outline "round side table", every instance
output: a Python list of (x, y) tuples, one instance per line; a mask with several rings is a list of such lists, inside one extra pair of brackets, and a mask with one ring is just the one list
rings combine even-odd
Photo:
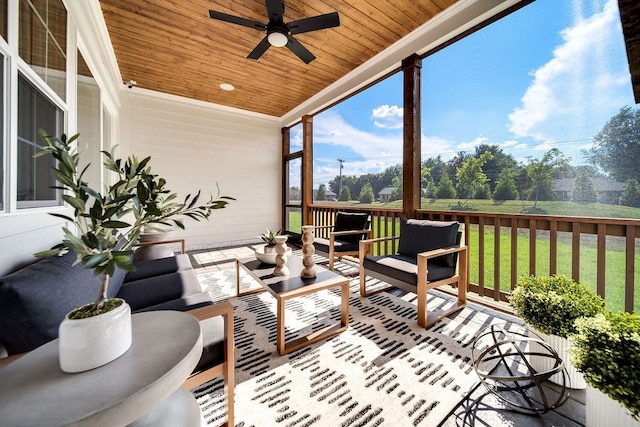
[(202, 417), (194, 396), (181, 388), (182, 383), (193, 371), (202, 353), (202, 336), (199, 323), (194, 317), (186, 313), (171, 311), (158, 311), (132, 315), (133, 344), (129, 350), (119, 358), (101, 367), (85, 372), (69, 374), (60, 371), (57, 339), (36, 349), (0, 370), (0, 423), (13, 426), (56, 425), (93, 426), (125, 426), (135, 421), (134, 425), (161, 425), (156, 420), (182, 419), (181, 425), (200, 425)]

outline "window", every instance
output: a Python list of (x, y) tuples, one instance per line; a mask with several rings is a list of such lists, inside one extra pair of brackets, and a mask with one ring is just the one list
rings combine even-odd
[(81, 53), (78, 51), (77, 100), (78, 104), (77, 127), (77, 131), (80, 136), (77, 141), (80, 158), (79, 166), (81, 170), (88, 164), (92, 166), (86, 170), (84, 178), (88, 183), (91, 188), (99, 190), (101, 186), (102, 168), (103, 170), (101, 151), (102, 150), (101, 137), (101, 98), (100, 89), (85, 61)]
[(51, 101), (20, 74), (18, 78), (18, 131), (17, 154), (18, 173), (17, 194), (18, 208), (25, 208), (60, 205), (61, 201), (57, 190), (50, 188), (56, 184), (50, 170), (54, 163), (54, 159), (50, 154), (35, 158), (33, 157), (38, 151), (44, 142), (40, 139), (40, 130), (52, 135), (58, 135), (62, 133), (63, 127), (63, 111), (55, 105)]
[(285, 178), (286, 182), (285, 201), (285, 230), (291, 232), (301, 234), (302, 217), (301, 202), (302, 176), (301, 177), (302, 165), (302, 151), (297, 156), (285, 161)]
[(424, 167), (422, 208), (432, 210), (469, 210), (491, 212), (583, 216), (600, 215), (637, 218), (638, 213), (620, 205), (626, 179), (640, 177), (594, 167), (591, 161), (598, 133), (626, 106), (634, 106), (629, 70), (616, 2), (538, 0), (422, 60), (422, 159)]
[(313, 138), (313, 187), (316, 192), (321, 185), (325, 185), (326, 201), (354, 201), (360, 199), (360, 195), (370, 187), (374, 195), (374, 200), (382, 199), (382, 203), (396, 202), (388, 207), (400, 206), (402, 167), (403, 141), (403, 74), (397, 72), (314, 117)]
[(32, 0), (21, 0), (19, 12), (20, 25), (19, 30), (19, 54), (48, 85), (64, 100), (66, 89), (66, 53), (67, 13), (61, 0), (36, 1)]

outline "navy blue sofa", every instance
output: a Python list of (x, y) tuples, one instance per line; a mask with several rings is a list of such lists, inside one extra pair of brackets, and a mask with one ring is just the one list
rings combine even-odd
[[(110, 279), (108, 297), (122, 297), (131, 307), (132, 313), (155, 310), (175, 310), (188, 312), (199, 319), (203, 334), (203, 353), (197, 367), (185, 386), (190, 389), (218, 376), (224, 375), (229, 398), (231, 426), (233, 411), (233, 306), (227, 301), (214, 304), (208, 293), (203, 292), (187, 254), (180, 254), (172, 257), (136, 262), (136, 271), (127, 273), (119, 269)], [(0, 279), (0, 345), (9, 356), (19, 355), (32, 350), (58, 337), (58, 327), (68, 312), (78, 306), (94, 301), (99, 294), (100, 278), (80, 265), (73, 265), (76, 257), (75, 253), (69, 252), (63, 255), (50, 257), (40, 260)], [(7, 357), (5, 363), (0, 357), (0, 368), (16, 357)]]

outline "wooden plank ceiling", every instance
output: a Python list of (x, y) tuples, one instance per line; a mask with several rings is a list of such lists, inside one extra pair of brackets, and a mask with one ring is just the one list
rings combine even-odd
[[(307, 65), (286, 48), (271, 47), (258, 61), (245, 58), (266, 35), (258, 30), (211, 19), (209, 9), (264, 23), (268, 22), (265, 0), (101, 0), (102, 9), (123, 80), (135, 80), (138, 87), (280, 117), (453, 4), (457, 0), (361, 0), (348, 2), (341, 0), (285, 0), (284, 21), (288, 22), (335, 11), (339, 13), (341, 26), (297, 35), (296, 39), (315, 55), (316, 59)], [(236, 86), (234, 91), (223, 91), (219, 86), (223, 82)]]
[(627, 54), (632, 82), (634, 93), (636, 103), (640, 103), (640, 2), (637, 0), (618, 0), (621, 19), (626, 45)]

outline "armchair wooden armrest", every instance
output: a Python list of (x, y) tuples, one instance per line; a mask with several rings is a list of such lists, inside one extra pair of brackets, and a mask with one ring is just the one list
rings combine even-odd
[(440, 248), (433, 250), (424, 252), (417, 254), (418, 258), (422, 257), (428, 259), (429, 259), (449, 254), (454, 253), (465, 251), (467, 250), (467, 246), (453, 246), (455, 247), (444, 248)]
[(214, 304), (194, 309), (186, 312), (196, 317), (200, 321), (212, 318), (218, 316), (224, 316), (224, 362), (201, 372), (195, 374), (191, 376), (183, 383), (183, 387), (190, 390), (212, 379), (220, 376), (224, 376), (224, 383), (225, 395), (227, 399), (227, 421), (225, 425), (230, 426), (234, 426), (234, 368), (235, 363), (234, 344), (234, 322), (233, 305), (228, 301), (223, 301)]
[(389, 236), (385, 237), (361, 240), (359, 243), (359, 257), (361, 261), (361, 267), (362, 265), (362, 261), (365, 256), (370, 256), (372, 253), (371, 247), (372, 249), (373, 244), (377, 243), (393, 241), (394, 240), (398, 240), (401, 236)]
[[(452, 247), (432, 250), (417, 254), (417, 268), (418, 324), (424, 327), (429, 327), (439, 320), (465, 307), (467, 299), (466, 294), (468, 286), (468, 247), (464, 245)], [(453, 286), (457, 285), (458, 289), (458, 298), (457, 303), (447, 310), (438, 310), (431, 313), (427, 313), (427, 291), (446, 284), (449, 284)], [(454, 253), (458, 253), (457, 271), (450, 277), (432, 282), (428, 282), (428, 260), (437, 257)]]

